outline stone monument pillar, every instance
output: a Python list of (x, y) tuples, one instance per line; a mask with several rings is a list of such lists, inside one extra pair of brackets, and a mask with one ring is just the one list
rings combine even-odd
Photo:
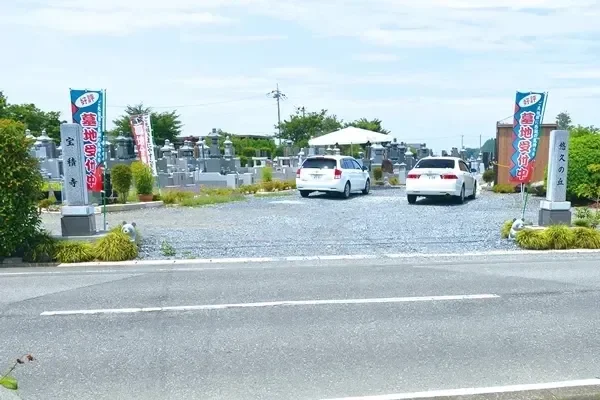
[(96, 226), (94, 212), (94, 207), (89, 204), (88, 194), (84, 164), (84, 155), (82, 129), (79, 124), (71, 123), (65, 123), (60, 126), (61, 140), (63, 152), (64, 173), (63, 194), (66, 203), (61, 210), (61, 229), (63, 237), (72, 236), (88, 236), (96, 234)]
[(568, 131), (562, 130), (554, 130), (550, 132), (548, 175), (546, 200), (541, 202), (540, 206), (538, 224), (544, 226), (559, 224), (571, 225), (571, 203), (566, 200), (567, 175), (568, 167), (568, 155), (569, 135)]

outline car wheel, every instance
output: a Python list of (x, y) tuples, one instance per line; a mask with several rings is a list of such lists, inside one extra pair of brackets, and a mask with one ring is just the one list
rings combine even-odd
[(475, 199), (477, 194), (477, 183), (475, 182), (474, 184), (472, 196), (471, 194), (470, 199)]
[(463, 204), (465, 201), (465, 186), (463, 185), (461, 189), (460, 195), (458, 196), (457, 196), (456, 200), (458, 204)]
[(407, 199), (409, 204), (415, 204), (417, 199), (417, 196), (415, 195), (407, 195)]
[(350, 182), (346, 182), (342, 196), (344, 199), (348, 199), (350, 197), (351, 191), (351, 187)]
[(305, 198), (309, 196), (310, 192), (311, 191), (304, 190), (300, 190), (300, 193), (301, 197)]
[(371, 180), (367, 179), (365, 185), (365, 187), (362, 191), (363, 194), (369, 194), (370, 190), (370, 181)]

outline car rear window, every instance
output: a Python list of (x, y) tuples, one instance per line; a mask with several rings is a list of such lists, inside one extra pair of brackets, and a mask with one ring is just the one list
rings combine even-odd
[(302, 168), (323, 169), (335, 169), (337, 165), (336, 159), (322, 158), (312, 158), (304, 161)]
[(455, 160), (447, 159), (421, 159), (414, 168), (438, 168), (443, 169), (445, 168), (454, 169), (455, 165)]

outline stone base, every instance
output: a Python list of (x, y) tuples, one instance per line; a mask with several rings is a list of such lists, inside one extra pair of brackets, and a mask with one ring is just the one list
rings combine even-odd
[(572, 214), (570, 210), (551, 210), (543, 208), (539, 210), (538, 226), (546, 226), (562, 224), (570, 226), (572, 219)]
[(90, 236), (96, 234), (96, 223), (94, 214), (89, 215), (66, 215), (62, 216), (61, 221), (61, 231), (63, 237), (84, 236)]

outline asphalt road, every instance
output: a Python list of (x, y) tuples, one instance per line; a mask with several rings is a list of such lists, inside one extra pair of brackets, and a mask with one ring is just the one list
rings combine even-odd
[[(253, 197), (245, 201), (198, 208), (173, 208), (149, 209), (107, 214), (110, 227), (124, 222), (136, 222), (142, 236), (141, 257), (148, 259), (183, 258), (250, 257), (402, 253), (456, 253), (508, 249), (516, 249), (514, 243), (500, 237), (500, 228), (506, 220), (521, 216), (523, 206), (520, 194), (496, 194), (482, 190), (478, 198), (459, 205), (446, 201), (420, 200), (414, 205), (408, 205), (404, 189), (373, 190), (369, 196), (357, 195), (345, 200), (316, 194), (304, 199), (298, 195)], [(43, 214), (44, 227), (60, 235), (60, 214)], [(540, 198), (531, 197), (527, 203), (526, 220), (537, 221)], [(176, 250), (175, 256), (168, 256), (160, 250), (164, 241)], [(102, 215), (97, 215), (97, 226), (101, 227), (103, 223)]]
[(600, 262), (597, 255), (542, 255), (475, 258), (353, 260), (256, 264), (222, 264), (176, 267), (1, 269), (0, 274), (0, 360), (5, 364), (20, 354), (30, 352), (38, 359), (33, 363), (20, 366), (15, 375), (19, 378), (23, 399), (246, 399), (324, 399), (448, 389), (536, 383), (594, 378), (600, 375), (600, 317)]

